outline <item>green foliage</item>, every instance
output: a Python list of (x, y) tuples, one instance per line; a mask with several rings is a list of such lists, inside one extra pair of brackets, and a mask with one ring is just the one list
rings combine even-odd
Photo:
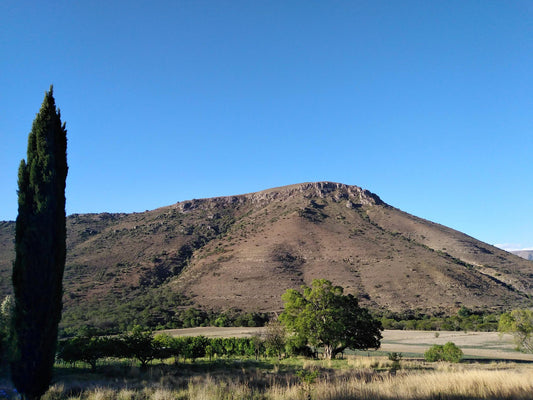
[(395, 352), (390, 352), (392, 353), (388, 353), (388, 358), (391, 362), (392, 360), (392, 370), (396, 370), (400, 369), (400, 361), (402, 360), (403, 356), (401, 353)]
[(12, 379), (18, 391), (28, 398), (39, 398), (47, 389), (51, 380), (57, 341), (57, 327), (61, 317), (62, 301), (62, 280), (65, 263), (66, 249), (65, 187), (68, 168), (66, 153), (67, 142), (65, 125), (61, 121), (60, 113), (56, 108), (52, 86), (46, 94), (41, 108), (34, 121), (28, 140), (27, 159), (21, 161), (18, 177), (18, 214), (16, 222), (15, 247), (15, 260), (13, 266), (13, 284), (15, 299), (14, 327), (16, 335), (16, 353), (11, 364)]
[(319, 374), (319, 370), (313, 370), (301, 369), (296, 373), (302, 383), (308, 385), (314, 384)]
[(124, 356), (136, 358), (141, 364), (141, 368), (146, 368), (148, 363), (159, 355), (155, 345), (160, 342), (155, 342), (152, 337), (152, 333), (143, 331), (140, 326), (135, 326), (131, 332), (123, 336), (122, 339)]
[(155, 359), (165, 360), (173, 357), (177, 360), (180, 358), (193, 361), (199, 358), (207, 357), (211, 359), (215, 357), (236, 358), (234, 357), (253, 358), (264, 357), (267, 353), (264, 341), (257, 337), (245, 338), (207, 338), (203, 336), (189, 337), (172, 337), (166, 334), (158, 334), (152, 337), (151, 333), (142, 331), (138, 326), (132, 332), (119, 336), (97, 336), (95, 331), (79, 336), (61, 341), (58, 350), (58, 359), (71, 364), (82, 362), (89, 364), (94, 370), (97, 366), (99, 361), (103, 359), (113, 358), (122, 359), (134, 359), (140, 362), (142, 368), (146, 368), (149, 363)]
[(311, 347), (307, 345), (307, 341), (300, 336), (292, 335), (286, 339), (285, 349), (285, 353), (289, 356), (302, 356), (310, 358), (316, 358), (316, 353)]
[(0, 307), (0, 365), (8, 362), (12, 359), (14, 350), (14, 333), (13, 328), (14, 306), (14, 301), (13, 296), (9, 295), (4, 298)]
[(286, 343), (287, 337), (287, 333), (285, 327), (278, 321), (272, 321), (266, 325), (265, 336), (265, 343), (267, 354), (277, 357), (280, 359), (282, 358)]
[(501, 316), (498, 327), (499, 332), (504, 333), (509, 333), (513, 335), (518, 349), (527, 352), (533, 352), (533, 310), (516, 309), (508, 313), (506, 313)]
[(348, 348), (361, 350), (380, 347), (382, 324), (372, 317), (367, 309), (359, 307), (357, 299), (351, 295), (344, 295), (342, 287), (334, 285), (329, 281), (322, 279), (313, 281), (311, 287), (302, 286), (303, 294), (290, 288), (282, 297), (284, 304), (284, 310), (280, 317), (280, 321), (294, 334), (312, 346), (324, 348), (324, 358), (333, 358), (339, 353)]
[(299, 210), (299, 216), (311, 222), (316, 223), (322, 222), (327, 216), (321, 209), (317, 209), (317, 207), (309, 206), (303, 209)]
[(186, 297), (167, 289), (147, 292), (130, 298), (126, 301), (109, 303), (103, 298), (98, 309), (88, 309), (82, 305), (72, 308), (63, 315), (61, 337), (76, 335), (87, 325), (91, 326), (104, 334), (116, 334), (133, 329), (137, 324), (145, 330), (154, 330), (197, 327), (202, 326), (245, 326), (256, 327), (263, 326), (269, 318), (267, 313), (247, 313), (241, 314), (234, 312), (217, 313), (212, 311), (206, 311), (192, 307), (181, 308), (187, 304)]
[(401, 330), (426, 330), (471, 331), (496, 331), (498, 328), (499, 315), (487, 312), (483, 312), (470, 310), (463, 306), (456, 315), (449, 316), (439, 315), (429, 315), (416, 312), (412, 312), (400, 314), (389, 312), (383, 312), (380, 318), (384, 329)]
[(96, 369), (98, 360), (109, 354), (110, 347), (110, 338), (104, 338), (96, 336), (82, 335), (84, 336), (78, 336), (70, 340), (71, 341), (61, 343), (59, 347), (58, 356), (66, 362), (74, 364), (78, 361), (81, 361), (89, 364), (93, 370)]
[(448, 342), (444, 345), (434, 345), (424, 353), (424, 357), (426, 361), (431, 362), (442, 361), (446, 361), (456, 363), (460, 362), (463, 356), (463, 351), (452, 342)]
[(391, 361), (395, 362), (399, 362), (401, 361), (403, 357), (402, 353), (396, 352), (390, 352), (392, 353), (388, 353), (388, 359)]

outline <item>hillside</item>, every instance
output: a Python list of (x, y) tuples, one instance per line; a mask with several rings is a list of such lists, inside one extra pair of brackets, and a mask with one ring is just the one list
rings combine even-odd
[(521, 257), (528, 260), (533, 261), (533, 250), (518, 250), (516, 251), (512, 251), (512, 253)]
[[(287, 289), (310, 283), (315, 278), (326, 278), (360, 297), (364, 305), (377, 309), (400, 311), (417, 309), (428, 313), (455, 312), (462, 304), (471, 308), (501, 310), (528, 304), (533, 291), (533, 263), (443, 226), (412, 216), (384, 203), (379, 197), (358, 187), (328, 182), (298, 184), (244, 195), (185, 201), (144, 213), (122, 214), (76, 214), (68, 217), (68, 250), (65, 276), (64, 317), (63, 324), (92, 324), (103, 326), (149, 319), (154, 324), (165, 324), (179, 310), (193, 306), (209, 310), (276, 312), (282, 308), (281, 294)], [(0, 226), (0, 267), (2, 296), (10, 291), (9, 276), (13, 250), (14, 222), (2, 222)]]

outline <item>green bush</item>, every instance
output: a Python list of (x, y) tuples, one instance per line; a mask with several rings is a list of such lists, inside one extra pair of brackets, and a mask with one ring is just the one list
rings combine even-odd
[(463, 356), (463, 351), (452, 342), (448, 342), (444, 345), (434, 345), (424, 353), (424, 357), (426, 361), (431, 362), (442, 361), (446, 361), (456, 363), (460, 362)]

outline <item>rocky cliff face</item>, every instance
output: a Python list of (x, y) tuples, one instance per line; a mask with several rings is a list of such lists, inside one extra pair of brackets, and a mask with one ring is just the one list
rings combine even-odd
[(336, 202), (345, 201), (355, 205), (380, 205), (384, 204), (378, 196), (360, 187), (330, 182), (311, 182), (270, 189), (254, 193), (232, 196), (221, 197), (205, 199), (194, 199), (177, 203), (174, 207), (181, 212), (188, 212), (198, 209), (231, 208), (248, 204), (259, 206), (264, 206), (269, 203), (277, 201), (281, 202), (286, 201), (295, 196), (299, 196), (310, 199), (315, 198), (324, 199), (328, 198)]

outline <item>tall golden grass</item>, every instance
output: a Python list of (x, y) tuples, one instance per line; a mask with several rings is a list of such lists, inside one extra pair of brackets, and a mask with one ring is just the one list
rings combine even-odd
[(42, 400), (231, 400), (302, 400), (306, 399), (335, 400), (406, 400), (439, 399), (443, 400), (484, 399), (533, 399), (533, 366), (514, 364), (461, 364), (455, 365), (443, 363), (430, 365), (422, 362), (410, 361), (409, 369), (402, 369), (394, 373), (380, 368), (388, 366), (388, 359), (372, 359), (348, 360), (348, 367), (337, 369), (327, 369), (327, 362), (304, 361), (304, 368), (320, 370), (320, 377), (313, 383), (307, 384), (291, 378), (283, 380), (270, 372), (271, 379), (256, 380), (244, 374), (229, 374), (214, 376), (208, 374), (189, 377), (185, 380), (175, 381), (168, 377), (163, 376), (153, 380), (138, 383), (133, 387), (122, 387), (110, 385), (75, 391), (63, 384), (53, 386)]

